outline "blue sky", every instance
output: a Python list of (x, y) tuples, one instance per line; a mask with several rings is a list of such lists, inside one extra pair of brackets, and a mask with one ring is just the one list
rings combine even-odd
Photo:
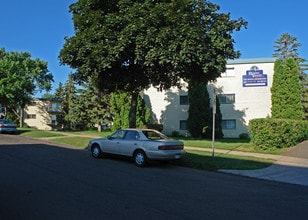
[[(0, 0), (0, 48), (4, 48), (7, 51), (29, 52), (33, 58), (38, 58), (48, 62), (49, 71), (53, 73), (55, 82), (53, 85), (54, 90), (60, 82), (65, 83), (71, 70), (66, 66), (60, 66), (58, 58), (59, 53), (64, 43), (64, 36), (73, 36), (73, 23), (68, 8), (76, 0), (12, 0), (8, 1)], [(308, 60), (308, 30), (306, 22), (307, 18), (306, 11), (308, 7), (308, 1), (304, 0), (260, 0), (256, 1), (250, 0), (212, 0), (211, 2), (215, 3), (221, 6), (221, 12), (230, 12), (233, 19), (243, 17), (248, 23), (248, 28), (234, 33), (233, 37), (236, 41), (235, 48), (241, 52), (241, 58), (266, 58), (271, 57), (274, 51), (275, 41), (284, 33), (288, 33), (296, 37), (302, 45), (299, 49), (299, 56)]]

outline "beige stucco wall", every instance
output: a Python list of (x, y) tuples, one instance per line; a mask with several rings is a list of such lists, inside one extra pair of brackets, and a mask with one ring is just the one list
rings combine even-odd
[[(231, 104), (221, 104), (220, 107), (222, 114), (223, 120), (236, 119), (236, 129), (223, 129), (224, 137), (237, 137), (242, 133), (248, 133), (248, 125), (250, 120), (256, 118), (264, 118), (271, 115), (271, 94), (270, 89), (273, 81), (274, 63), (274, 59), (269, 58), (267, 59), (260, 59), (238, 60), (227, 63), (227, 69), (232, 70), (222, 74), (215, 83), (209, 85), (208, 88), (211, 98), (212, 96), (213, 87), (216, 87), (217, 94), (235, 94), (235, 103)], [(164, 128), (163, 133), (170, 134), (174, 131), (179, 131), (182, 135), (186, 135), (188, 131), (180, 130), (179, 123), (180, 120), (186, 120), (188, 116), (188, 105), (179, 105), (179, 96), (187, 94), (187, 88), (183, 87), (182, 89), (172, 88), (168, 91), (158, 92), (154, 87), (144, 91), (143, 95), (146, 102), (150, 107), (153, 113), (154, 121), (158, 123), (163, 124)], [(242, 75), (246, 75), (246, 71), (250, 70), (255, 65), (259, 70), (263, 70), (263, 74), (267, 74), (267, 86), (261, 86), (243, 87)]]
[(47, 107), (48, 103), (43, 102), (39, 100), (35, 100), (34, 103), (36, 104), (28, 105), (25, 109), (25, 116), (28, 114), (29, 115), (35, 115), (35, 118), (29, 118), (29, 120), (26, 116), (24, 120), (24, 121), (28, 126), (42, 130), (50, 130), (52, 129), (51, 126), (50, 126), (46, 124), (50, 123), (50, 116), (45, 110)]
[(180, 100), (179, 95), (187, 95), (187, 89), (185, 86), (180, 90), (174, 87), (166, 91), (160, 92), (156, 89), (152, 87), (144, 91), (143, 95), (144, 99), (148, 106), (150, 106), (152, 113), (152, 117), (155, 123), (163, 124), (163, 132), (166, 134), (170, 134), (174, 131), (179, 131), (183, 134), (184, 136), (187, 131), (180, 131), (179, 127), (180, 120), (187, 120), (188, 114), (188, 105), (180, 105)]
[[(235, 104), (221, 104), (220, 107), (223, 117), (223, 119), (236, 119), (236, 124), (237, 128), (235, 130), (229, 129), (223, 130), (225, 137), (238, 137), (239, 134), (248, 132), (248, 125), (250, 120), (256, 118), (264, 118), (271, 115), (271, 93), (270, 89), (272, 85), (274, 68), (274, 62), (266, 63), (259, 63), (256, 62), (252, 63), (243, 63), (233, 64), (227, 65), (227, 68), (234, 68), (234, 76), (228, 76), (228, 74), (222, 74), (222, 77), (218, 78), (216, 83), (214, 85), (217, 89), (217, 94), (235, 94)], [(267, 74), (267, 86), (259, 86), (245, 87), (243, 86), (242, 77), (253, 66), (257, 66), (259, 70), (263, 70), (263, 74)]]

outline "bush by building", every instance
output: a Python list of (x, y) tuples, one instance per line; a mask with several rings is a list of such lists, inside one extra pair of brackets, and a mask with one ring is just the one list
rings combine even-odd
[(258, 148), (263, 150), (267, 150), (273, 148), (285, 148), (293, 146), (307, 139), (308, 137), (308, 122), (299, 120), (278, 119), (266, 118), (262, 118), (258, 119), (254, 119), (249, 122), (249, 128), (251, 139), (251, 143)]

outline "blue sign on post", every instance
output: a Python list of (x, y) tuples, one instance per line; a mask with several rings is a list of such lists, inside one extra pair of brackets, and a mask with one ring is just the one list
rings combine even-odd
[(267, 78), (267, 74), (263, 74), (263, 70), (259, 70), (257, 66), (253, 66), (250, 70), (246, 71), (246, 75), (243, 75), (242, 78), (243, 87), (252, 87), (263, 86), (267, 86), (268, 84)]

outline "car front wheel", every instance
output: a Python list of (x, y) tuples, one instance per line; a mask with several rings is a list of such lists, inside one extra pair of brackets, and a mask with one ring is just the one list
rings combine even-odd
[(143, 152), (145, 151), (139, 150), (135, 152), (134, 157), (134, 161), (136, 165), (136, 166), (141, 167), (145, 166), (146, 164), (147, 158), (145, 153)]
[(92, 156), (95, 158), (101, 158), (102, 157), (102, 153), (100, 148), (98, 144), (94, 144), (91, 149)]

